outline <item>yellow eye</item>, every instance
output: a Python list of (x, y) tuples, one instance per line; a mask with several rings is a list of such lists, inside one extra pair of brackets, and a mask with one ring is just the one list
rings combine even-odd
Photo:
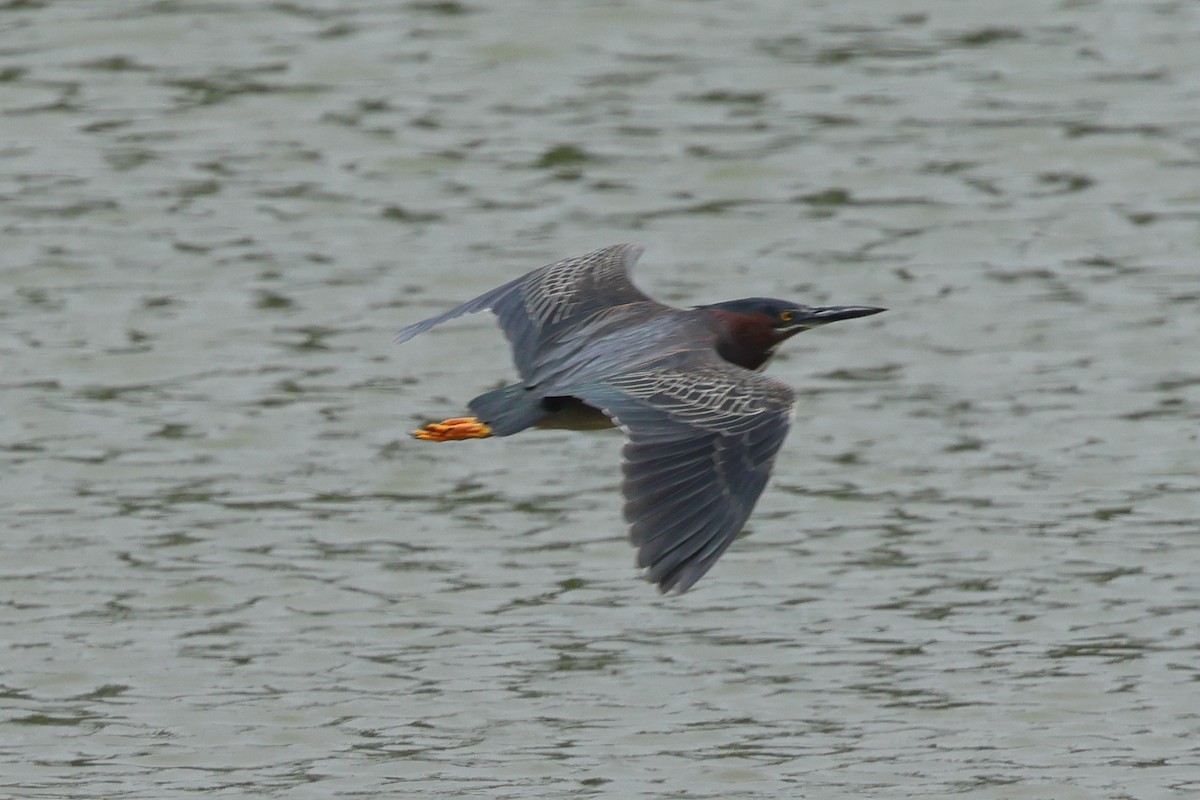
[(786, 323), (791, 322), (794, 316), (792, 311), (782, 311), (779, 315), (780, 321)]

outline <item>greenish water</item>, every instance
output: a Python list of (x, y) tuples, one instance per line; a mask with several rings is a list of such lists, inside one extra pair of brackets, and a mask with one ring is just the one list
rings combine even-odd
[[(0, 795), (23, 798), (388, 797), (1186, 798), (1200, 790), (1196, 654), (1200, 627), (1200, 470), (1197, 466), (1200, 201), (1200, 7), (1185, 2), (655, 3), (4, 3), (0, 20)], [(661, 599), (637, 577), (620, 516), (617, 433), (532, 432), (515, 438), (430, 446), (406, 438), (415, 424), (460, 413), (469, 398), (512, 375), (505, 343), (488, 319), (471, 318), (394, 348), (392, 331), (541, 264), (622, 240), (648, 247), (636, 277), (651, 295), (684, 305), (752, 295), (889, 306), (890, 313), (793, 340), (770, 371), (799, 389), (798, 419), (748, 531), (691, 594)]]

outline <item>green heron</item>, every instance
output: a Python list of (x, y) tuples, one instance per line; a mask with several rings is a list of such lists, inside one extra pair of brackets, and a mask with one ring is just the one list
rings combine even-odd
[(663, 592), (687, 590), (712, 567), (743, 527), (767, 481), (773, 462), (792, 421), (794, 394), (789, 387), (759, 373), (780, 343), (803, 331), (835, 321), (873, 315), (886, 309), (866, 306), (812, 307), (775, 299), (749, 298), (681, 309), (655, 302), (635, 287), (628, 274), (643, 248), (623, 243), (542, 267), (442, 314), (404, 328), (394, 338), (402, 343), (448, 320), (486, 309), (493, 311), (510, 343), (520, 382), (481, 394), (467, 404), (473, 415), (429, 424), (413, 434), (420, 440), (443, 441), (511, 435), (531, 427), (588, 428), (620, 426), (628, 437), (622, 455), (624, 514), (643, 574)]

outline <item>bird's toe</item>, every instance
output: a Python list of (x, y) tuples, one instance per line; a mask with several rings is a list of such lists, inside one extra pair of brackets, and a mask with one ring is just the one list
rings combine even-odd
[(430, 423), (412, 433), (414, 437), (421, 440), (438, 442), (490, 437), (492, 432), (489, 426), (473, 417), (447, 419), (440, 423)]

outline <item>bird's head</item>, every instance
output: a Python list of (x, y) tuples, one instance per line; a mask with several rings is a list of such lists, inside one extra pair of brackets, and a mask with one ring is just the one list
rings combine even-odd
[(775, 332), (782, 340), (803, 331), (837, 321), (872, 315), (882, 312), (884, 308), (865, 306), (808, 306), (771, 298), (747, 298), (708, 305), (701, 307), (743, 318), (739, 327)]
[(711, 311), (723, 324), (724, 331), (719, 343), (720, 354), (728, 360), (751, 369), (758, 369), (769, 359), (775, 347), (781, 342), (803, 331), (838, 321), (872, 315), (887, 310), (879, 307), (863, 306), (809, 306), (771, 298), (746, 298), (697, 307)]

